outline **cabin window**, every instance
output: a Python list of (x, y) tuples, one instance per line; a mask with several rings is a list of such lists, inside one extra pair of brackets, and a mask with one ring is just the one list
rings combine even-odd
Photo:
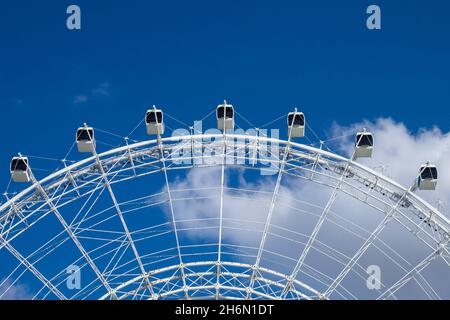
[[(224, 110), (225, 108), (222, 106), (218, 108), (217, 112), (217, 116), (220, 120), (221, 119), (224, 117)], [(226, 107), (226, 114), (226, 118), (233, 118), (233, 108), (231, 107)]]
[(82, 130), (78, 130), (77, 135), (77, 141), (88, 141), (92, 140), (93, 136), (93, 129), (80, 129)]
[(424, 179), (437, 179), (438, 174), (437, 173), (437, 168), (435, 167), (427, 167), (424, 169), (422, 168), (421, 178)]
[(11, 163), (11, 171), (17, 170), (20, 171), (26, 171), (28, 166), (28, 161), (25, 159), (17, 158), (19, 159), (13, 159)]
[(357, 141), (356, 142), (358, 146), (368, 147), (373, 146), (373, 136), (369, 134), (358, 134), (356, 138)]
[(162, 112), (156, 112), (156, 113), (153, 111), (147, 113), (146, 122), (149, 123), (156, 123), (161, 124), (162, 122)]
[[(302, 114), (293, 114), (289, 114), (288, 119), (288, 124), (289, 126), (293, 124), (294, 125), (298, 125), (303, 126), (304, 124), (304, 116)], [(295, 119), (294, 116), (294, 115), (295, 115)]]

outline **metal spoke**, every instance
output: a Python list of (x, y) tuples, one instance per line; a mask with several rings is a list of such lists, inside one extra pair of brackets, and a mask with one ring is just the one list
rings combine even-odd
[(362, 255), (364, 254), (374, 241), (384, 229), (389, 222), (391, 220), (400, 204), (404, 201), (409, 193), (409, 190), (403, 194), (403, 195), (397, 202), (389, 211), (382, 220), (372, 233), (366, 240), (351, 259), (326, 291), (324, 296), (330, 296), (340, 283), (352, 269)]
[[(103, 167), (103, 165), (94, 147), (93, 153), (96, 158), (98, 166), (99, 166), (104, 182), (112, 200), (117, 213), (119, 217), (127, 238), (137, 262), (138, 262), (140, 269), (142, 273), (145, 277), (144, 278), (152, 294), (154, 294), (153, 288), (148, 278), (140, 256), (138, 252), (134, 242), (131, 236), (129, 229), (123, 216), (123, 214), (116, 197), (114, 193), (107, 175)], [(133, 167), (134, 169), (134, 164)]]
[[(164, 150), (161, 135), (158, 129), (157, 141), (160, 153), (160, 159), (163, 165), (162, 171), (163, 171), (168, 196), (171, 215), (175, 238), (177, 250), (180, 266), (180, 271), (182, 276), (182, 280), (185, 294), (185, 298), (188, 299), (189, 298), (187, 289), (186, 280), (184, 266), (182, 258), (179, 239), (174, 210), (174, 206), (167, 172), (166, 159), (165, 161)], [(156, 124), (159, 124), (156, 116)], [(152, 109), (156, 110), (155, 107)]]
[(65, 230), (71, 238), (79, 250), (85, 258), (107, 291), (112, 294), (113, 298), (117, 298), (115, 294), (109, 284), (105, 279), (102, 274), (85, 249), (75, 234), (71, 229), (59, 211), (52, 202), (48, 195), (39, 182), (35, 178), (33, 175), (31, 175), (33, 183), (42, 195), (45, 198), (50, 209), (55, 215)]
[[(220, 296), (220, 281), (221, 265), (222, 243), (223, 216), (224, 194), (224, 179), (225, 165), (227, 150), (225, 128), (224, 131), (223, 138), (224, 142), (221, 167), (221, 174), (220, 201), (219, 224), (219, 229), (218, 252), (217, 271), (216, 288), (216, 300), (219, 300)], [(225, 116), (224, 118), (224, 129), (225, 127)]]
[(412, 186), (407, 190), (402, 195), (386, 214), (382, 220), (377, 226), (370, 236), (366, 240), (350, 260), (344, 268), (325, 292), (325, 296), (329, 297), (332, 293), (351, 270), (360, 258), (364, 254), (374, 241), (384, 229), (389, 222), (397, 211), (399, 206), (404, 202), (413, 190), (415, 190), (416, 186), (415, 179)]
[(276, 201), (281, 183), (282, 177), (287, 160), (290, 146), (292, 129), (292, 124), (288, 134), (288, 140), (285, 146), (283, 158), (279, 166), (278, 174), (273, 193), (263, 233), (255, 263), (247, 293), (247, 299), (249, 299), (251, 295), (251, 292), (253, 289), (257, 274), (263, 252), (267, 236), (275, 206)]
[(61, 300), (66, 300), (67, 298), (43, 275), (42, 275), (38, 269), (18, 252), (11, 244), (6, 242), (3, 238), (4, 237), (0, 237), (0, 241), (15, 258), (23, 265), (44, 284), (45, 288), (46, 287), (53, 293)]
[(378, 296), (377, 300), (382, 300), (387, 299), (407, 283), (414, 277), (414, 275), (420, 272), (428, 266), (433, 260), (439, 256), (440, 252), (438, 249), (436, 252), (433, 252), (429, 255), (406, 274), (394, 284), (383, 292), (382, 294)]
[[(307, 243), (303, 249), (285, 287), (279, 297), (283, 299), (289, 291), (294, 279), (296, 278), (317, 236), (331, 208), (335, 201), (339, 191), (352, 162), (352, 159), (348, 160), (344, 169), (329, 198), (327, 203), (323, 209), (318, 221), (315, 226), (313, 231), (310, 236)], [(354, 153), (352, 157), (354, 157)]]

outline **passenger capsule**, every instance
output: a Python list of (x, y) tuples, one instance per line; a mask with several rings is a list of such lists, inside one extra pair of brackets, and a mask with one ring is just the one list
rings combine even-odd
[(418, 188), (421, 190), (435, 190), (437, 183), (438, 178), (438, 174), (437, 169), (435, 165), (425, 164), (420, 167), (420, 173), (418, 179)]
[(295, 111), (289, 113), (287, 118), (288, 130), (288, 134), (292, 137), (304, 137), (305, 133), (305, 117), (303, 113), (299, 112), (295, 109)]
[(14, 182), (29, 182), (31, 179), (29, 166), (28, 157), (19, 156), (18, 157), (14, 157), (11, 161), (10, 166), (11, 177)]
[(76, 136), (76, 141), (78, 149), (79, 152), (84, 153), (88, 152), (93, 153), (95, 149), (95, 144), (94, 131), (92, 127), (90, 127), (84, 126), (86, 127), (81, 127), (77, 129)]
[(147, 134), (152, 135), (163, 135), (165, 127), (164, 122), (163, 114), (162, 110), (158, 109), (154, 108), (147, 111), (145, 119), (147, 131)]
[(234, 110), (233, 106), (228, 104), (224, 100), (224, 104), (218, 105), (216, 112), (217, 126), (219, 130), (223, 130), (234, 129)]
[(370, 132), (366, 132), (364, 128), (364, 132), (359, 132), (356, 134), (355, 151), (356, 157), (370, 157), (372, 156), (374, 141), (373, 136)]

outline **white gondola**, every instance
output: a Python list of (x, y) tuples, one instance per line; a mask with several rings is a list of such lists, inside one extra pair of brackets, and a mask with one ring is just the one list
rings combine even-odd
[(224, 100), (224, 104), (218, 105), (216, 112), (217, 126), (219, 130), (223, 130), (234, 129), (234, 110), (233, 106), (228, 104)]
[(420, 167), (420, 173), (418, 179), (418, 188), (421, 190), (435, 190), (437, 183), (438, 178), (438, 174), (437, 169), (435, 165), (425, 164)]
[(28, 159), (29, 158), (21, 156), (17, 156), (19, 157), (14, 157), (11, 161), (10, 165), (10, 169), (12, 180), (15, 182), (29, 182), (31, 179), (29, 167)]
[(289, 133), (291, 137), (304, 137), (305, 131), (305, 117), (303, 113), (301, 112), (297, 112), (296, 108), (295, 111), (289, 113), (287, 118), (288, 130), (288, 135)]
[(88, 152), (93, 153), (95, 149), (95, 144), (94, 131), (92, 127), (90, 127), (84, 126), (86, 127), (81, 127), (77, 129), (76, 136), (76, 141), (78, 149), (79, 152), (84, 153)]
[(147, 134), (152, 135), (160, 135), (164, 134), (165, 127), (164, 122), (163, 114), (162, 110), (154, 108), (147, 111), (145, 119), (147, 131)]
[(370, 132), (366, 132), (365, 128), (363, 132), (358, 132), (356, 135), (355, 150), (356, 148), (355, 153), (356, 157), (370, 157), (372, 156), (374, 141), (373, 136)]

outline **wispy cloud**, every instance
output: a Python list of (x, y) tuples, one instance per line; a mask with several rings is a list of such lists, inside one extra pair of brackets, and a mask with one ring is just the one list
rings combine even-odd
[(103, 82), (97, 87), (91, 90), (92, 95), (103, 96), (109, 96), (110, 94), (110, 90), (109, 92), (110, 86), (109, 82)]
[[(348, 126), (333, 125), (333, 136), (348, 136), (334, 146), (342, 153), (350, 154), (354, 145), (354, 134), (365, 127), (375, 134), (374, 158), (357, 160), (380, 171), (380, 164), (384, 164), (384, 172), (407, 187), (417, 175), (420, 165), (429, 160), (438, 165), (440, 175), (437, 191), (419, 194), (435, 205), (437, 198), (450, 204), (450, 173), (446, 164), (450, 154), (450, 133), (443, 133), (438, 128), (424, 129), (415, 134), (408, 131), (405, 125), (389, 119), (379, 119), (374, 122), (365, 121)], [(277, 267), (278, 271), (290, 273), (295, 262), (269, 255), (270, 251), (297, 259), (316, 224), (318, 218), (330, 197), (331, 190), (320, 185), (285, 176), (279, 192), (265, 249), (265, 256), (280, 261), (282, 265)], [(305, 263), (328, 275), (337, 274), (370, 235), (382, 218), (379, 211), (340, 192), (313, 247)], [(275, 177), (259, 177), (257, 181), (245, 179), (244, 171), (229, 168), (226, 173), (223, 214), (223, 242), (237, 245), (258, 248), (274, 190)], [(174, 210), (181, 232), (192, 240), (218, 241), (218, 217), (220, 210), (220, 167), (191, 169), (187, 175), (171, 184), (171, 189), (175, 200)], [(382, 266), (386, 284), (390, 286), (392, 278), (397, 280), (412, 266), (400, 260), (403, 269), (392, 263), (392, 257), (399, 253), (413, 265), (423, 258), (427, 250), (408, 232), (399, 224), (393, 222), (375, 242), (376, 250), (359, 261), (353, 272), (359, 272), (361, 278), (349, 277), (347, 286), (350, 291), (358, 290), (367, 298), (376, 298), (379, 293), (366, 290), (365, 284), (365, 268), (372, 263)], [(437, 284), (443, 271), (439, 264), (428, 266), (431, 275), (426, 279)], [(320, 247), (335, 257), (336, 261), (327, 260), (319, 254)], [(415, 291), (410, 288), (406, 294), (412, 294), (416, 299), (425, 297), (420, 288)], [(309, 279), (318, 289), (328, 287)], [(442, 298), (449, 298), (450, 292), (439, 292)], [(254, 263), (254, 258), (247, 258), (249, 263)]]
[(87, 95), (81, 94), (80, 95), (76, 95), (73, 99), (73, 104), (78, 105), (76, 104), (81, 104), (87, 102), (89, 98)]
[(73, 105), (77, 105), (85, 103), (90, 100), (97, 97), (106, 97), (110, 96), (110, 83), (105, 81), (105, 82), (100, 83), (99, 85), (92, 89), (87, 93), (82, 93), (78, 94), (72, 98)]
[(338, 144), (338, 149), (348, 155), (352, 152), (355, 132), (365, 127), (374, 134), (374, 151), (372, 159), (359, 159), (359, 161), (366, 165), (371, 166), (378, 170), (383, 170), (384, 173), (409, 188), (418, 173), (421, 165), (429, 161), (438, 167), (439, 175), (439, 179), (437, 188), (435, 192), (421, 192), (420, 195), (436, 205), (438, 200), (446, 204), (450, 204), (450, 170), (448, 170), (448, 159), (450, 159), (450, 132), (445, 133), (436, 127), (429, 129), (422, 128), (416, 134), (409, 131), (405, 124), (396, 122), (389, 118), (381, 118), (373, 122), (369, 121), (364, 121), (347, 126), (334, 125), (332, 131), (335, 136), (345, 136), (349, 138), (341, 140)]
[(29, 290), (27, 286), (23, 284), (14, 284), (9, 280), (3, 280), (1, 281), (0, 282), (0, 300), (28, 300), (32, 298), (32, 295)]
[[(416, 134), (409, 132), (405, 125), (386, 118), (372, 122), (366, 121), (348, 126), (332, 125), (333, 136), (341, 136), (345, 137), (335, 145), (339, 152), (349, 155), (353, 152), (355, 133), (363, 128), (371, 131), (374, 135), (375, 143), (373, 157), (369, 159), (360, 158), (358, 161), (394, 179), (404, 186), (409, 187), (417, 176), (420, 166), (428, 161), (438, 166), (439, 174), (438, 186), (436, 192), (420, 192), (420, 195), (436, 206), (438, 202), (442, 204), (450, 204), (450, 171), (447, 164), (450, 157), (450, 133), (444, 133), (437, 128), (422, 129)], [(186, 202), (181, 201), (176, 204), (186, 219), (215, 217), (219, 209), (220, 200), (218, 187), (220, 180), (220, 168), (212, 167), (210, 168), (192, 169), (184, 179), (179, 179), (171, 186), (175, 190), (189, 190), (190, 195), (203, 200)], [(256, 220), (262, 216), (258, 211), (267, 210), (273, 188), (274, 177), (261, 176), (257, 182), (246, 181), (240, 172), (238, 188), (258, 190), (260, 193), (245, 194), (239, 199), (233, 196), (232, 190), (225, 190), (225, 197), (227, 197), (227, 210), (234, 219), (242, 216), (242, 212), (246, 212), (246, 217)], [(317, 200), (323, 197), (311, 185), (291, 180), (286, 177), (280, 191), (285, 207), (295, 199), (301, 190), (302, 198)], [(325, 199), (329, 194), (329, 190), (324, 190), (325, 195)], [(288, 211), (287, 208), (279, 208), (283, 212)], [(216, 231), (212, 230), (212, 237)], [(208, 236), (207, 232), (201, 236)], [(226, 170), (229, 175), (230, 170)]]

